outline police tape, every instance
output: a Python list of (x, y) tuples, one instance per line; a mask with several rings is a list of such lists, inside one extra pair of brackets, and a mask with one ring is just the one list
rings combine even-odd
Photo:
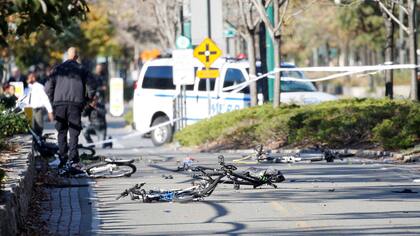
[(272, 71), (261, 75), (260, 76), (250, 75), (251, 79), (242, 83), (230, 86), (222, 89), (223, 92), (230, 91), (233, 93), (238, 92), (250, 84), (264, 78), (272, 78), (272, 75), (282, 72), (296, 71), (305, 72), (342, 72), (339, 73), (320, 78), (314, 79), (303, 79), (288, 77), (281, 77), (281, 81), (286, 81), (309, 82), (318, 82), (330, 80), (351, 75), (365, 72), (378, 71), (390, 70), (401, 69), (409, 69), (420, 68), (420, 65), (408, 64), (402, 64), (398, 65), (386, 65), (364, 66), (352, 66), (330, 67), (306, 67), (284, 68), (276, 68)]
[[(140, 132), (136, 132), (116, 138), (108, 139), (105, 140), (87, 144), (90, 145), (97, 145), (111, 143), (114, 141), (126, 139), (139, 136), (142, 136), (159, 128), (167, 125), (170, 124), (172, 125), (174, 122), (184, 119), (182, 118), (176, 118), (160, 124), (150, 127), (144, 131)], [(176, 99), (181, 95), (182, 91), (177, 86), (177, 90), (175, 94), (173, 95), (172, 100)]]
[(131, 133), (127, 135), (121, 136), (117, 138), (114, 138), (96, 142), (92, 143), (88, 143), (87, 145), (98, 145), (102, 144), (111, 143), (114, 141), (126, 139), (139, 136), (143, 136), (143, 135), (153, 131), (156, 129), (163, 127), (170, 124), (171, 125), (175, 122), (180, 120), (183, 118), (175, 118), (177, 119), (173, 119), (148, 128), (148, 129), (145, 130), (140, 132), (139, 131)]

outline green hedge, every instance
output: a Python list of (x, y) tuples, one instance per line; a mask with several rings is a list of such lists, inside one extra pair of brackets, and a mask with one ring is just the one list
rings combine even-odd
[(7, 112), (5, 111), (3, 107), (0, 106), (0, 149), (1, 149), (4, 139), (15, 134), (23, 133), (27, 132), (28, 123), (23, 114), (18, 114)]
[(23, 115), (9, 114), (0, 114), (0, 138), (3, 138), (11, 136), (15, 134), (27, 132), (27, 125), (28, 127), (27, 121)]
[(334, 148), (375, 146), (379, 145), (386, 149), (397, 149), (411, 147), (420, 142), (420, 104), (405, 100), (371, 99), (352, 99), (333, 101), (315, 105), (301, 106), (291, 105), (273, 109), (270, 104), (262, 106), (244, 109), (219, 115), (212, 118), (187, 127), (175, 135), (175, 139), (185, 146), (194, 146), (206, 143), (216, 142), (223, 146), (240, 148), (251, 147), (259, 143), (268, 144), (275, 143), (279, 146), (290, 145), (299, 145), (324, 144)]

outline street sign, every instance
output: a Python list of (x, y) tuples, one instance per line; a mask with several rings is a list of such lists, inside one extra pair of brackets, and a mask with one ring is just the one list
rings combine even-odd
[(202, 70), (197, 72), (197, 77), (202, 78), (217, 78), (219, 74), (218, 70), (211, 70), (209, 69), (212, 64), (221, 56), (222, 52), (218, 47), (210, 38), (207, 38), (203, 40), (201, 44), (197, 46), (194, 50), (194, 57), (195, 57), (202, 63), (203, 63), (206, 68), (206, 70)]
[(116, 116), (121, 116), (124, 112), (124, 80), (121, 78), (111, 78), (110, 83), (110, 111), (111, 115)]
[(194, 83), (195, 77), (194, 72), (194, 68), (193, 64), (194, 64), (193, 50), (191, 49), (176, 49), (178, 50), (173, 50), (172, 54), (173, 64), (173, 81), (174, 85), (193, 85)]
[(194, 55), (198, 60), (204, 64), (206, 68), (209, 68), (214, 62), (215, 61), (221, 56), (222, 52), (218, 47), (210, 38), (207, 38), (203, 40), (203, 42), (194, 49)]
[(215, 69), (203, 69), (205, 70), (201, 70), (197, 71), (197, 77), (200, 78), (215, 78), (219, 77), (219, 70)]
[(13, 85), (15, 89), (15, 95), (17, 98), (21, 98), (24, 94), (24, 86), (23, 82), (10, 82), (10, 85)]
[(235, 36), (236, 35), (236, 31), (233, 27), (229, 26), (228, 29), (224, 30), (224, 37), (229, 38), (231, 38)]

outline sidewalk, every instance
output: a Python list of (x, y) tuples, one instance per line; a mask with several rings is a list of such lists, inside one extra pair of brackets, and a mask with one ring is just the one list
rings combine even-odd
[(47, 223), (49, 231), (54, 235), (92, 235), (92, 202), (90, 198), (90, 192), (89, 179), (85, 178), (68, 178), (63, 184), (48, 186), (45, 190), (47, 196), (47, 200), (41, 203), (43, 211), (42, 218)]

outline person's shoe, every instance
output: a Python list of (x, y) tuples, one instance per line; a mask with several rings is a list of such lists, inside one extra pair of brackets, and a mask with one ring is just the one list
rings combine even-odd
[(53, 161), (49, 162), (49, 166), (53, 168), (58, 168), (60, 165), (61, 161), (58, 156), (55, 156), (55, 159)]
[(59, 155), (58, 157), (59, 161), (60, 161), (58, 165), (58, 169), (64, 169), (62, 168), (66, 167), (67, 162), (68, 158), (67, 156), (63, 156)]
[(82, 163), (78, 162), (74, 163), (71, 163), (68, 170), (71, 175), (76, 176), (84, 175), (87, 173), (83, 170), (84, 168), (84, 167)]

